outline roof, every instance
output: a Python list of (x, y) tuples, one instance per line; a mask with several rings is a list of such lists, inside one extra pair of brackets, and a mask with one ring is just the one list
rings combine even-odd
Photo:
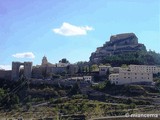
[(112, 73), (114, 74), (109, 74), (112, 75), (120, 75), (117, 73)]

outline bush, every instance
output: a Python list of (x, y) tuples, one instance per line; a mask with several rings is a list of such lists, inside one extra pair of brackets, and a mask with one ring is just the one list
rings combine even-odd
[(32, 103), (27, 103), (26, 106), (27, 111), (30, 109), (32, 105), (30, 104)]
[(75, 99), (83, 99), (85, 97), (81, 94), (76, 94), (78, 95), (73, 95), (72, 98)]
[(133, 109), (137, 106), (136, 105), (135, 103), (131, 103), (130, 106), (131, 109)]

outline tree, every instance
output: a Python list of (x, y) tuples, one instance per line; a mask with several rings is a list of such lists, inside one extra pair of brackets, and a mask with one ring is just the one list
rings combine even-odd
[(69, 93), (71, 95), (80, 94), (81, 93), (78, 83), (75, 83), (71, 89)]
[(150, 52), (144, 51), (140, 51), (136, 52), (130, 52), (118, 54), (105, 57), (102, 59), (101, 63), (105, 64), (108, 63), (112, 65), (113, 66), (120, 66), (124, 64), (128, 65), (133, 64), (139, 64), (154, 65), (160, 65), (160, 54), (158, 53), (153, 52), (155, 51), (148, 51)]
[(27, 111), (30, 109), (32, 105), (30, 104), (32, 103), (27, 103), (26, 106)]
[(69, 63), (69, 61), (65, 58), (64, 58), (58, 62), (62, 63)]
[(123, 68), (127, 68), (128, 66), (126, 64), (122, 64), (121, 68), (122, 67)]
[(19, 104), (19, 97), (15, 94), (7, 94), (6, 97), (6, 99), (3, 104), (6, 108), (13, 108), (11, 107), (17, 104)]
[[(5, 93), (4, 89), (0, 88), (0, 101), (2, 100), (5, 95)], [(0, 102), (0, 103), (1, 103), (2, 102)]]
[(99, 68), (97, 64), (93, 64), (91, 67), (91, 71), (97, 71)]

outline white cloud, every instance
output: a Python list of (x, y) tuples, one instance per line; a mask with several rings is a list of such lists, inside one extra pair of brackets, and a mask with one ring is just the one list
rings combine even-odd
[(54, 33), (66, 36), (73, 36), (82, 35), (86, 35), (87, 33), (87, 31), (89, 31), (93, 30), (93, 28), (88, 26), (78, 26), (72, 25), (68, 23), (64, 22), (60, 28), (57, 28), (53, 29), (53, 31)]
[(11, 65), (0, 65), (0, 69), (9, 70), (11, 70)]
[(28, 58), (32, 59), (36, 57), (35, 56), (32, 52), (26, 52), (22, 53), (17, 53), (12, 55), (13, 57), (18, 58)]

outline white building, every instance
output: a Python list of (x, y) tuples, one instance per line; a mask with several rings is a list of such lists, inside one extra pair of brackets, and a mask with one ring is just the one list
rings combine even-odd
[(92, 83), (90, 82), (92, 82), (92, 78), (94, 77), (91, 76), (85, 76), (81, 77), (74, 77), (68, 78), (68, 80), (73, 81), (86, 82)]
[(152, 73), (155, 74), (160, 73), (160, 67), (149, 65), (129, 65), (129, 70), (133, 72), (139, 72), (137, 71), (142, 72)]
[(92, 76), (83, 76), (84, 81), (89, 82), (91, 83), (92, 81)]
[(110, 83), (119, 84), (119, 74), (110, 74), (109, 76), (109, 80), (112, 82)]
[(110, 79), (111, 83), (114, 83), (118, 85), (123, 84), (138, 83), (152, 83), (153, 81), (153, 75), (152, 73), (142, 72), (134, 72), (126, 71), (122, 71), (118, 74), (110, 74), (109, 77), (109, 81)]
[(119, 73), (115, 74), (110, 74), (109, 76), (109, 80), (112, 82), (110, 83), (114, 83), (118, 85), (123, 84), (138, 83), (152, 83), (153, 81), (153, 74), (160, 73), (160, 67), (148, 65), (128, 65), (130, 66), (126, 69), (127, 68), (123, 68), (119, 69)]

